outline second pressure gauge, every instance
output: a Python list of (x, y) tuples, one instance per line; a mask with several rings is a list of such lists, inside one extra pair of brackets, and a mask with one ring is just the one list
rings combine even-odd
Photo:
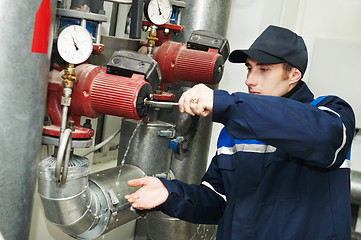
[(172, 12), (172, 5), (170, 1), (171, 0), (150, 0), (145, 6), (145, 15), (147, 19), (151, 22), (156, 25), (160, 25), (164, 24), (168, 22), (171, 16)]
[(93, 42), (89, 32), (83, 27), (78, 25), (71, 25), (62, 30), (58, 37), (57, 45), (58, 51), (60, 55), (66, 62), (74, 64), (78, 64), (86, 61), (90, 56), (93, 50)]

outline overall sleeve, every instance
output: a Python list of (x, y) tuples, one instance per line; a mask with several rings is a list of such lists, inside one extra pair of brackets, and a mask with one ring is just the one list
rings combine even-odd
[(291, 155), (296, 158), (304, 160), (306, 164), (313, 166), (324, 168), (331, 167), (339, 167), (346, 158), (351, 145), (355, 129), (355, 118), (352, 108), (343, 100), (335, 96), (328, 96), (316, 106), (290, 99), (281, 97), (263, 96), (244, 93), (237, 93), (231, 94), (222, 90), (214, 90), (213, 121), (223, 123), (227, 132), (232, 138), (241, 139), (256, 139), (273, 146)]
[(165, 203), (164, 203), (157, 208), (167, 215), (181, 219), (189, 222), (203, 224), (217, 224), (223, 215), (226, 204), (226, 199), (223, 192), (224, 192), (221, 186), (218, 170), (214, 160), (212, 161), (204, 177), (203, 177), (201, 185), (187, 184), (177, 180), (167, 180), (161, 177), (160, 179), (168, 190), (169, 194), (168, 198)]

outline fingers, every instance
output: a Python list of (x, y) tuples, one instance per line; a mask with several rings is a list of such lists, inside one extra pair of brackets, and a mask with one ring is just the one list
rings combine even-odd
[(150, 209), (155, 207), (163, 203), (167, 198), (169, 194), (167, 189), (159, 179), (154, 177), (146, 177), (144, 178), (136, 179), (128, 181), (128, 186), (143, 186), (135, 192), (131, 194), (124, 196), (133, 207), (141, 210), (144, 209)]
[[(139, 194), (140, 188), (139, 190), (133, 193), (134, 194), (125, 195), (124, 198), (127, 199), (130, 204), (135, 208), (139, 207), (138, 206), (137, 201), (140, 197)], [(135, 187), (142, 186), (146, 183), (146, 179), (144, 178), (140, 178), (136, 179), (133, 179), (128, 181), (127, 184), (129, 187)]]
[(188, 113), (194, 116), (195, 114), (190, 107), (191, 100), (193, 96), (192, 89), (189, 90), (183, 93), (181, 97), (178, 102), (179, 104), (179, 109), (181, 113)]
[(135, 193), (127, 195), (126, 195), (123, 197), (129, 201), (129, 202), (134, 203), (138, 198), (139, 200), (139, 196), (136, 191)]
[(197, 85), (182, 94), (181, 98), (179, 100), (179, 109), (181, 113), (187, 113), (193, 116), (195, 115), (199, 115), (204, 117), (212, 113), (213, 105), (213, 90), (209, 88), (203, 84), (199, 84)]
[(135, 208), (140, 209), (145, 209), (140, 205), (142, 202), (142, 200), (140, 196), (141, 196), (141, 193), (138, 192), (142, 190), (139, 190), (132, 194), (126, 195), (125, 194), (124, 198), (127, 199), (130, 204)]
[(141, 186), (145, 184), (145, 179), (143, 178), (139, 178), (137, 179), (133, 179), (128, 181), (127, 184), (128, 186), (133, 187)]

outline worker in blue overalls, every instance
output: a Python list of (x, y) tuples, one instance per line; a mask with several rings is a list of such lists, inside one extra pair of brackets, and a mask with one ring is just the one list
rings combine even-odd
[(275, 26), (269, 26), (255, 41), (248, 50), (234, 50), (229, 57), (229, 61), (236, 63), (245, 63), (248, 70), (246, 83), (250, 93), (239, 92), (231, 94), (222, 90), (212, 90), (204, 85), (197, 85), (183, 94), (179, 101), (180, 112), (195, 115), (207, 116), (212, 113), (212, 120), (224, 124), (218, 140), (217, 151), (200, 185), (186, 184), (177, 180), (148, 177), (129, 181), (128, 186), (142, 186), (138, 191), (126, 197), (135, 209), (149, 209), (154, 207), (171, 216), (195, 223), (218, 224), (217, 239), (231, 240), (248, 239), (310, 239), (314, 240), (329, 239), (351, 239), (350, 180), (350, 162), (348, 155), (355, 130), (355, 120), (352, 108), (343, 100), (336, 96), (327, 96), (314, 99), (314, 96), (305, 83), (301, 80), (306, 70), (308, 59), (306, 46), (302, 38), (290, 30)]

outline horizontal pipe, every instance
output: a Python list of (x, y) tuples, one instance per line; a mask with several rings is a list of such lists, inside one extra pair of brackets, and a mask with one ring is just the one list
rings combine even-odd
[(64, 184), (60, 184), (58, 178), (55, 177), (56, 157), (51, 156), (41, 161), (38, 167), (38, 190), (44, 209), (45, 215), (49, 221), (56, 225), (64, 232), (69, 235), (79, 239), (94, 239), (111, 230), (139, 217), (132, 209), (130, 205), (124, 196), (132, 193), (138, 189), (129, 187), (125, 184), (129, 179), (144, 177), (144, 172), (136, 166), (127, 164), (95, 173), (89, 175), (89, 160), (86, 158), (71, 154), (67, 180)]

